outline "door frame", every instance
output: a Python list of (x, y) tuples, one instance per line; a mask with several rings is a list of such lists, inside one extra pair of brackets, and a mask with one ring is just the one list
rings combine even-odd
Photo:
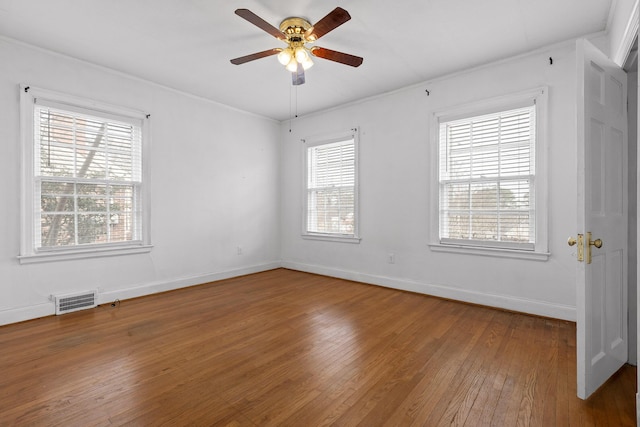
[[(624, 33), (620, 42), (615, 51), (611, 55), (614, 62), (619, 66), (623, 68), (632, 50), (635, 40), (639, 37), (640, 17), (640, 9), (639, 2), (636, 0), (632, 8)], [(637, 157), (637, 163), (638, 167), (636, 180), (638, 180), (636, 210), (640, 213), (640, 132), (637, 132), (636, 143), (638, 148)], [(636, 287), (640, 291), (640, 215), (637, 220), (637, 227), (636, 244), (638, 249), (636, 263), (637, 269)], [(636, 389), (636, 410), (637, 424), (640, 425), (640, 395)], [(638, 73), (638, 98), (640, 103), (640, 73)], [(636, 305), (640, 308), (640, 292), (637, 292), (637, 296)], [(640, 331), (640, 315), (636, 319), (637, 330)], [(640, 355), (640, 340), (637, 339), (637, 354)], [(637, 371), (637, 383), (640, 388), (640, 370)], [(640, 109), (639, 107), (637, 119), (640, 123)]]

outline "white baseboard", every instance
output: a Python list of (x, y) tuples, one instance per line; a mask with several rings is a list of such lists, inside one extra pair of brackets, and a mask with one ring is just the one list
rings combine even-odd
[(427, 284), (409, 280), (366, 274), (358, 272), (337, 269), (320, 266), (294, 262), (284, 261), (282, 267), (295, 270), (334, 277), (359, 282), (434, 296), (487, 306), (547, 317), (571, 321), (576, 321), (576, 307), (540, 301), (503, 295), (489, 294), (457, 288), (440, 285)]
[[(98, 295), (98, 304), (103, 304), (119, 300), (124, 300), (177, 289), (221, 280), (275, 269), (281, 266), (281, 262), (274, 262), (263, 264), (225, 271), (148, 283), (133, 287), (100, 293)], [(48, 303), (43, 303), (30, 306), (4, 310), (0, 310), (0, 326), (8, 324), (21, 322), (51, 315), (55, 315), (55, 307), (53, 302)]]
[(0, 310), (0, 326), (8, 324), (20, 322), (48, 316), (55, 314), (55, 306), (53, 302), (49, 303), (46, 303), (12, 309), (4, 310)]
[(116, 300), (124, 300), (178, 289), (231, 278), (276, 269), (282, 265), (279, 261), (270, 263), (219, 272), (205, 274), (164, 281), (160, 281), (148, 283), (138, 286), (101, 293), (98, 296), (98, 305), (112, 302)]

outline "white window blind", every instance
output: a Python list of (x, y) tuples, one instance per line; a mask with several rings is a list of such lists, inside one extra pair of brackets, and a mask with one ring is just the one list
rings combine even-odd
[(350, 236), (355, 236), (356, 183), (355, 174), (355, 139), (353, 137), (344, 140), (307, 147), (307, 233), (313, 233)]
[(536, 115), (535, 105), (464, 119), (439, 122), (439, 180), (440, 208), (439, 229), (441, 242), (483, 245), (534, 250), (535, 240), (535, 167)]
[(33, 189), (35, 213), (34, 220), (33, 246), (35, 250), (45, 250), (83, 245), (95, 245), (137, 242), (142, 240), (142, 216), (140, 199), (142, 180), (142, 119), (123, 117), (37, 99), (34, 108), (34, 172)]

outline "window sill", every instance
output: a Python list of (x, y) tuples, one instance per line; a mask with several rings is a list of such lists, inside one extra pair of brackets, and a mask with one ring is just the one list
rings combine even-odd
[(151, 251), (153, 247), (152, 245), (140, 245), (142, 246), (123, 247), (95, 248), (78, 250), (58, 251), (44, 252), (31, 255), (23, 255), (17, 257), (20, 264), (28, 264), (82, 259), (136, 254), (147, 253)]
[(303, 239), (310, 240), (327, 241), (345, 243), (359, 244), (361, 239), (357, 237), (349, 236), (332, 235), (322, 234), (303, 234), (302, 237)]
[(523, 259), (539, 261), (547, 261), (551, 254), (547, 252), (536, 252), (534, 251), (511, 249), (470, 246), (436, 243), (438, 244), (429, 244), (430, 249), (436, 252), (456, 253), (463, 254), (483, 256), (508, 258), (517, 259)]

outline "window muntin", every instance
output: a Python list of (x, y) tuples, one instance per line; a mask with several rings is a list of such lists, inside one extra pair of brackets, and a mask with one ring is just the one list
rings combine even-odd
[(529, 106), (503, 110), (495, 113), (439, 121), (439, 235), (441, 243), (447, 243), (535, 250), (536, 228), (535, 190), (536, 178), (536, 109), (533, 100)]
[(304, 234), (310, 236), (325, 236), (351, 238), (357, 237), (357, 201), (356, 158), (357, 154), (356, 137), (353, 133), (340, 137), (308, 144), (306, 151), (306, 209)]

